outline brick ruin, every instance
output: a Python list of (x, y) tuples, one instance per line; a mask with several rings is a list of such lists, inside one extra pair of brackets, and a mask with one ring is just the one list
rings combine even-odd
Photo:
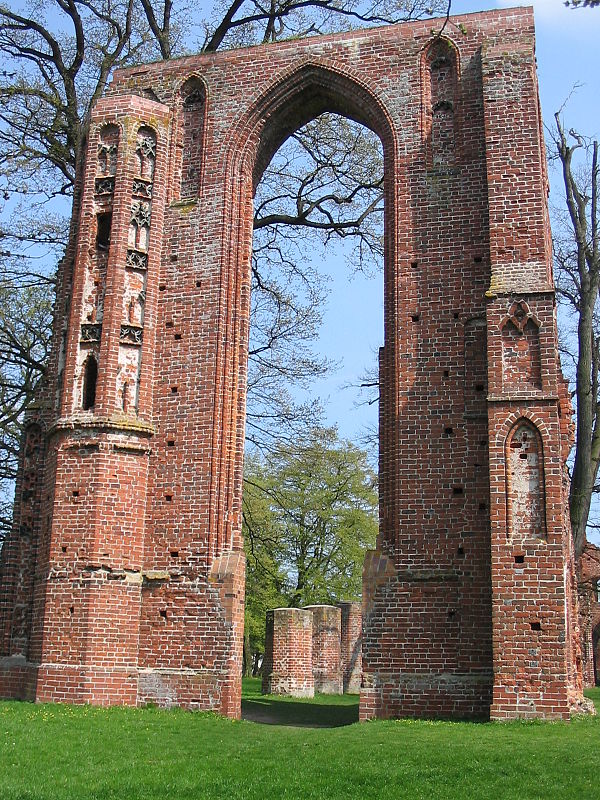
[(335, 606), (325, 605), (311, 605), (306, 608), (312, 612), (312, 664), (315, 692), (327, 694), (343, 694), (343, 682), (341, 668), (341, 610)]
[(582, 637), (583, 680), (586, 687), (592, 687), (600, 684), (600, 548), (591, 543), (587, 543), (578, 563), (578, 584), (580, 623)]
[(267, 611), (266, 618), (265, 650), (262, 668), (262, 693), (267, 694), (283, 694), (298, 697), (314, 697), (315, 685), (313, 670), (313, 615), (309, 609), (280, 608)]
[(45, 387), (25, 433), (16, 488), (15, 529), (2, 550), (0, 612), (0, 696), (109, 705), (154, 703), (240, 715), (244, 581), (241, 509), (253, 190), (275, 151), (293, 131), (325, 111), (343, 114), (376, 131), (382, 142), (385, 172), (384, 344), (380, 352), (380, 530), (376, 550), (367, 554), (364, 571), (361, 718), (407, 716), (566, 718), (582, 697), (575, 577), (568, 525), (565, 461), (570, 445), (570, 405), (559, 363), (546, 195), (548, 187), (536, 81), (532, 11), (520, 8), (352, 32), (180, 59), (119, 71), (91, 114), (86, 161), (80, 170), (71, 243), (58, 275), (54, 344)]
[(361, 665), (361, 604), (356, 602), (347, 602), (336, 605), (311, 605), (302, 609), (280, 608), (268, 611), (266, 617), (265, 653), (262, 668), (262, 689), (264, 694), (287, 694), (299, 697), (313, 697), (315, 692), (327, 694), (358, 693), (360, 689)]
[(361, 604), (354, 602), (338, 603), (341, 613), (340, 649), (342, 678), (342, 689), (344, 693), (352, 693), (356, 694), (360, 692), (362, 668), (362, 621)]

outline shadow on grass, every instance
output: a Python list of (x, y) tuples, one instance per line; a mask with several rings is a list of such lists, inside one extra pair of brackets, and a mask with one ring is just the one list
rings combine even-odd
[(334, 702), (327, 702), (324, 696), (317, 696), (314, 701), (301, 701), (269, 695), (258, 698), (247, 698), (242, 700), (242, 719), (262, 724), (317, 728), (338, 727), (352, 724), (358, 721), (358, 696), (346, 697), (350, 702), (340, 705)]
[[(341, 695), (337, 696), (317, 695), (312, 699), (297, 699), (285, 696), (265, 695), (260, 694), (260, 679), (252, 678), (243, 678), (242, 719), (261, 724), (297, 727), (330, 728), (346, 726), (358, 722), (359, 700), (358, 695)], [(600, 686), (594, 689), (586, 690), (586, 695), (594, 700), (600, 715)], [(485, 720), (469, 720), (477, 725)]]

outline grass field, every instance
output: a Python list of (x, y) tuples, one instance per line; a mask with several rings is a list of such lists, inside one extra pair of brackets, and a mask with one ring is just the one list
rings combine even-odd
[[(405, 721), (352, 724), (357, 716), (357, 697), (318, 697), (315, 702), (261, 698), (257, 681), (245, 682), (244, 713), (251, 716), (266, 715), (273, 724), (259, 724), (249, 721), (234, 722), (209, 714), (193, 714), (177, 710), (74, 707), (0, 702), (0, 800), (23, 800), (187, 800), (193, 798), (276, 800), (280, 798), (342, 798), (484, 800), (560, 799), (600, 800), (600, 716), (566, 723), (462, 723)], [(589, 693), (600, 709), (600, 689)], [(293, 727), (330, 724), (336, 727)]]

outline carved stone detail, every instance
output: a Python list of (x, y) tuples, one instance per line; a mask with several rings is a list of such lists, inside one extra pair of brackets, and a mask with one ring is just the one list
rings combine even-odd
[(150, 227), (151, 207), (149, 203), (142, 201), (135, 201), (132, 203), (131, 218), (131, 222), (139, 228), (142, 227)]
[(523, 300), (515, 300), (509, 308), (506, 321), (510, 320), (521, 333), (530, 319), (539, 327), (539, 322), (530, 309), (529, 305)]
[(128, 324), (122, 324), (120, 331), (120, 341), (124, 343), (137, 345), (141, 345), (143, 341), (143, 330), (140, 326)]
[(95, 183), (95, 191), (96, 195), (104, 196), (113, 194), (115, 185), (115, 178), (112, 176), (108, 177), (104, 177), (96, 178)]
[(141, 178), (133, 178), (133, 194), (144, 198), (151, 199), (152, 195), (152, 182)]
[(148, 257), (147, 253), (133, 249), (128, 249), (126, 259), (126, 266), (135, 269), (146, 270), (148, 265)]
[(119, 130), (117, 126), (109, 124), (104, 126), (101, 130), (97, 153), (97, 168), (96, 172), (97, 176), (114, 176), (116, 173), (116, 167), (119, 136)]
[(143, 127), (138, 132), (136, 146), (136, 154), (138, 162), (138, 177), (148, 181), (151, 183), (153, 179), (156, 156), (156, 134), (149, 128)]
[(80, 338), (81, 342), (99, 342), (101, 338), (102, 327), (102, 323), (85, 323), (81, 325)]

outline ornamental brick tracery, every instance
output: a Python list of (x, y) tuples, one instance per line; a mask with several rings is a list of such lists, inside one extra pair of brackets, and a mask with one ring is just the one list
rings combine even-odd
[(446, 23), (428, 21), (178, 59), (119, 72), (92, 111), (85, 168), (78, 177), (74, 234), (58, 276), (57, 317), (47, 385), (30, 422), (42, 432), (34, 483), (28, 483), (31, 447), (25, 441), (17, 486), (14, 532), (3, 547), (0, 578), (0, 695), (103, 704), (153, 702), (239, 715), (243, 632), (244, 561), (241, 537), (241, 502), (254, 188), (275, 151), (300, 126), (326, 111), (345, 115), (375, 130), (383, 145), (385, 180), (384, 344), (380, 351), (380, 529), (377, 546), (364, 560), (361, 719), (401, 715), (565, 718), (582, 697), (573, 559), (565, 513), (567, 498), (564, 464), (570, 441), (568, 398), (558, 362), (546, 197), (547, 181), (536, 82), (532, 15), (524, 8), (453, 17)]

